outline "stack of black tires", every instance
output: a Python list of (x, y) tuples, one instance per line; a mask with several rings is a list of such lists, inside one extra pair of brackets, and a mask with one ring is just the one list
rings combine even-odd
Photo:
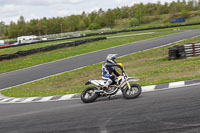
[(186, 58), (185, 48), (184, 45), (178, 45), (176, 46), (175, 46), (171, 48), (169, 48), (169, 49), (168, 56), (169, 54), (168, 58), (169, 60), (182, 59)]

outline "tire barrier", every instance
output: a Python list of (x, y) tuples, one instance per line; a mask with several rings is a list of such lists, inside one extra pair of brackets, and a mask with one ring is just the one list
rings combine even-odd
[(178, 52), (176, 46), (175, 46), (171, 48), (169, 48), (168, 53), (168, 60), (173, 60), (177, 59), (177, 54)]
[(200, 43), (192, 43), (190, 44), (178, 45), (171, 48), (169, 48), (168, 57), (169, 60), (179, 59), (183, 59), (189, 57), (191, 57), (200, 56)]
[(62, 48), (66, 47), (77, 46), (81, 44), (87, 43), (88, 42), (92, 42), (102, 40), (108, 39), (105, 37), (97, 37), (99, 38), (88, 39), (76, 41), (70, 42), (62, 43), (55, 45), (48, 46), (34, 49), (23, 51), (19, 51), (15, 53), (11, 54), (8, 54), (0, 55), (0, 61), (8, 59), (12, 59), (17, 58), (23, 56), (25, 56), (33, 54), (40, 52), (55, 50), (55, 49)]
[[(29, 43), (22, 43), (17, 45), (13, 45), (6, 47), (0, 47), (0, 49), (8, 48), (13, 47), (23, 46), (28, 45), (39, 43), (51, 42), (55, 41), (64, 40), (72, 39), (86, 37), (82, 35), (78, 37), (65, 37), (57, 39), (53, 39), (45, 40), (37, 41)], [(12, 43), (13, 43), (13, 42), (12, 41)]]
[(192, 24), (188, 24), (174, 25), (168, 26), (154, 27), (150, 28), (136, 29), (126, 30), (126, 29), (118, 31), (108, 32), (92, 33), (82, 35), (75, 37), (65, 37), (57, 39), (53, 39), (41, 41), (34, 42), (30, 43), (26, 43), (17, 45), (14, 45), (6, 47), (0, 47), (0, 49), (14, 47), (22, 46), (27, 45), (38, 43), (50, 42), (52, 41), (65, 40), (77, 38), (88, 37), (93, 36), (104, 35), (115, 34), (125, 32), (130, 32), (139, 31), (152, 30), (159, 29), (172, 28), (176, 27), (189, 26), (196, 25), (200, 25), (200, 23), (194, 23)]
[(185, 26), (200, 25), (200, 23), (194, 23), (192, 24), (188, 24), (174, 25), (168, 26), (154, 27), (150, 28), (136, 29), (126, 30), (126, 29), (118, 31), (108, 32), (93, 33), (87, 34), (85, 35), (86, 37), (91, 36), (104, 35), (115, 34), (125, 32), (130, 32), (139, 31), (152, 30), (159, 29), (172, 28)]

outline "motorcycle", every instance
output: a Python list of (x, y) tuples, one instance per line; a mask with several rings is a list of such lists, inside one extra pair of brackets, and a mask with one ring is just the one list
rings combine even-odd
[(127, 73), (125, 72), (124, 67), (122, 63), (118, 63), (117, 66), (117, 67), (121, 69), (122, 73), (122, 76), (117, 77), (115, 81), (107, 88), (104, 87), (104, 85), (106, 81), (104, 80), (94, 80), (92, 79), (88, 81), (85, 85), (87, 85), (92, 84), (96, 86), (95, 88), (94, 86), (86, 88), (81, 94), (81, 100), (85, 103), (89, 103), (93, 102), (99, 97), (108, 97), (109, 99), (119, 91), (117, 90), (121, 90), (124, 98), (128, 99), (132, 99), (136, 98), (141, 95), (142, 90), (140, 85), (136, 84), (130, 84), (131, 81), (136, 82), (140, 80), (137, 78), (132, 77), (128, 77)]

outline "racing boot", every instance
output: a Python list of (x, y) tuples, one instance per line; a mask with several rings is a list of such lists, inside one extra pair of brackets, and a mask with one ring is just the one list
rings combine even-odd
[(109, 86), (112, 82), (111, 78), (110, 80), (109, 78), (104, 85), (103, 88), (103, 90), (107, 90)]

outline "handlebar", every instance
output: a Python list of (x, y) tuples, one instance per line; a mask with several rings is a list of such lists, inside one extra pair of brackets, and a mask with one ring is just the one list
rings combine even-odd
[(125, 71), (122, 71), (122, 74), (126, 79), (128, 76)]

